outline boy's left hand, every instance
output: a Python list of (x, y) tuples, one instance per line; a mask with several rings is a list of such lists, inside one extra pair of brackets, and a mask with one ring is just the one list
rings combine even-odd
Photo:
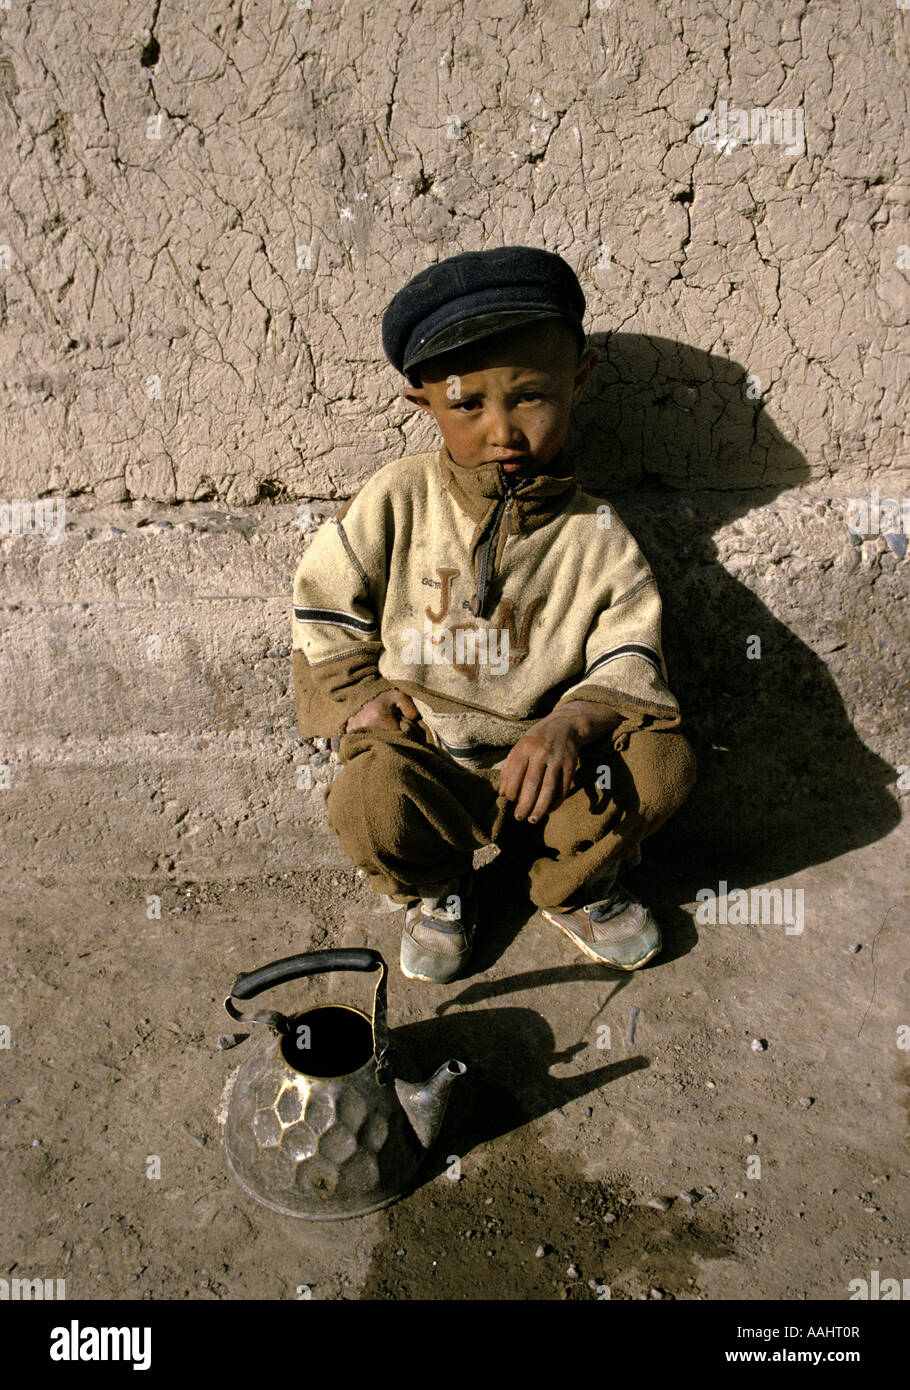
[(535, 822), (559, 805), (567, 796), (579, 762), (579, 751), (585, 744), (610, 732), (620, 721), (620, 716), (593, 702), (576, 701), (549, 715), (519, 740), (506, 759), (500, 775), (499, 795), (516, 802), (513, 813), (516, 820)]

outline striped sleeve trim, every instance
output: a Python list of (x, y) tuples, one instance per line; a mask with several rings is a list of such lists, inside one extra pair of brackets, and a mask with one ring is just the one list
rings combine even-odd
[(649, 662), (662, 676), (662, 665), (659, 653), (654, 649), (642, 643), (631, 642), (620, 645), (602, 654), (591, 663), (585, 671), (583, 679), (587, 679), (595, 672), (614, 660), (627, 656), (636, 656)]
[(339, 627), (361, 633), (371, 633), (379, 630), (376, 622), (361, 618), (348, 611), (298, 606), (294, 605), (294, 618), (300, 622)]

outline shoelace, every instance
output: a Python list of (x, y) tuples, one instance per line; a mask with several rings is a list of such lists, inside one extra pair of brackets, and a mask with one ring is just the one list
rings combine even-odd
[(583, 906), (582, 910), (590, 914), (591, 920), (595, 922), (603, 922), (611, 919), (631, 905), (631, 900), (625, 890), (617, 886), (607, 897)]
[(460, 897), (460, 883), (456, 882), (437, 896), (425, 897), (421, 899), (421, 915), (432, 922), (433, 929), (450, 934), (458, 934), (465, 930), (464, 924), (458, 921), (458, 913), (453, 920), (452, 912), (446, 905), (451, 896)]

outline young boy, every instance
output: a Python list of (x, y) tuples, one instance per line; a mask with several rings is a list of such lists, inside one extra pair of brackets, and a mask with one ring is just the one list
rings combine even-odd
[(681, 805), (694, 782), (694, 761), (666, 675), (661, 648), (659, 594), (648, 564), (615, 511), (579, 487), (564, 447), (573, 408), (598, 360), (585, 346), (583, 293), (574, 272), (560, 257), (536, 248), (510, 247), (454, 256), (418, 274), (394, 296), (383, 318), (383, 348), (408, 381), (404, 396), (436, 419), (444, 447), (387, 463), (321, 527), (301, 559), (295, 575), (293, 646), (295, 692), (301, 737), (337, 737), (342, 769), (326, 792), (329, 822), (351, 860), (364, 870), (391, 910), (405, 908), (400, 966), (407, 977), (442, 983), (455, 977), (471, 955), (476, 921), (472, 850), (493, 842), (528, 854), (530, 900), (589, 957), (613, 968), (636, 970), (660, 951), (661, 935), (653, 916), (621, 883), (622, 868), (640, 862), (639, 845)]

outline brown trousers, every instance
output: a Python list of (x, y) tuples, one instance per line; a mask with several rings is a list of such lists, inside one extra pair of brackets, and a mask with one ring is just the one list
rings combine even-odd
[(695, 781), (695, 756), (680, 730), (642, 731), (632, 734), (626, 749), (618, 754), (609, 739), (584, 746), (568, 797), (535, 825), (514, 821), (513, 804), (496, 795), (502, 767), (474, 771), (460, 766), (429, 743), (423, 720), (404, 720), (399, 730), (359, 729), (343, 735), (338, 748), (343, 767), (325, 792), (329, 823), (349, 858), (368, 875), (374, 889), (400, 902), (421, 896), (419, 888), (449, 880), (471, 869), (473, 850), (492, 843), (529, 859), (527, 891), (536, 907), (568, 908), (587, 882), (605, 875), (615, 862), (635, 857), (639, 843), (658, 829), (683, 803)]

